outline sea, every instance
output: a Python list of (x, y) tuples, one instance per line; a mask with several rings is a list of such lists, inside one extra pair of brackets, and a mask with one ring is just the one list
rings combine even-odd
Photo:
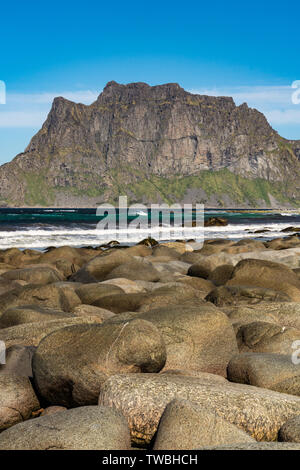
[[(144, 219), (149, 220), (147, 212), (140, 211), (128, 217), (129, 227), (126, 232), (126, 241), (117, 228), (113, 231), (104, 226), (104, 217), (97, 216), (96, 209), (44, 208), (0, 208), (0, 250), (15, 247), (22, 249), (34, 249), (43, 250), (49, 247), (70, 246), (77, 247), (98, 246), (116, 240), (124, 244), (134, 244), (141, 240), (145, 234), (135, 228), (130, 228), (130, 223), (139, 217), (139, 221)], [(300, 233), (300, 210), (293, 210), (281, 211), (261, 209), (246, 210), (242, 209), (213, 209), (207, 208), (204, 212), (204, 220), (213, 217), (220, 217), (228, 219), (228, 225), (206, 227), (199, 232), (195, 229), (192, 236), (196, 240), (201, 238), (208, 239), (223, 238), (237, 240), (248, 238), (260, 240), (267, 240), (295, 233), (291, 231), (282, 232), (282, 230), (291, 227), (299, 227)], [(154, 226), (148, 232), (148, 236), (156, 237), (158, 228)]]

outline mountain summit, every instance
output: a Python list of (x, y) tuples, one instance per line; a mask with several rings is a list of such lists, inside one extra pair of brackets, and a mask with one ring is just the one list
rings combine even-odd
[(246, 103), (236, 106), (232, 98), (206, 96), (189, 93), (175, 83), (153, 86), (142, 83), (120, 84), (110, 81), (95, 102), (89, 106), (72, 102), (61, 97), (55, 98), (50, 112), (40, 131), (34, 136), (25, 151), (0, 168), (0, 199), (2, 205), (23, 206), (94, 207), (98, 203), (115, 201), (119, 194), (128, 195), (130, 202), (196, 202), (215, 207), (290, 207), (300, 203), (300, 141), (291, 141), (283, 138), (271, 127), (262, 113), (248, 107)]

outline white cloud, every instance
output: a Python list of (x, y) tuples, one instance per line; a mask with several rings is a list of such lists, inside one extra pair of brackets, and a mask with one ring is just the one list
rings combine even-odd
[(48, 92), (32, 94), (12, 93), (7, 93), (7, 104), (13, 104), (17, 105), (24, 104), (32, 104), (30, 105), (39, 104), (51, 104), (55, 97), (61, 96), (71, 101), (78, 102), (85, 104), (90, 104), (97, 99), (99, 93), (89, 90), (83, 90), (79, 91), (72, 91), (52, 92)]
[(34, 112), (18, 111), (0, 111), (0, 127), (3, 128), (37, 128), (41, 127), (41, 125), (45, 120), (47, 116), (47, 112), (38, 111)]
[(54, 98), (58, 96), (62, 96), (67, 99), (79, 103), (90, 104), (96, 100), (99, 94), (98, 92), (87, 90), (80, 90), (76, 91), (48, 92), (34, 94), (16, 93), (7, 93), (6, 100), (6, 104), (0, 106), (0, 128), (40, 128), (45, 120), (49, 112)]
[(202, 94), (212, 96), (231, 96), (238, 105), (246, 101), (249, 104), (254, 103), (258, 106), (265, 105), (278, 106), (276, 105), (284, 106), (288, 106), (292, 104), (292, 94), (295, 90), (291, 86), (254, 86), (250, 87), (248, 86), (220, 88), (189, 90), (193, 93)]
[(266, 111), (265, 115), (270, 123), (280, 125), (285, 125), (300, 124), (300, 109), (296, 109), (278, 110), (276, 110)]

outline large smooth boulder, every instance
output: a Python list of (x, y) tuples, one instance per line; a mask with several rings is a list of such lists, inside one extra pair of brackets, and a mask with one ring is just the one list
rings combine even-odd
[(231, 279), (227, 282), (226, 286), (250, 286), (268, 288), (285, 294), (289, 296), (292, 301), (300, 301), (300, 282), (296, 274), (288, 267), (282, 264), (270, 261), (259, 259), (244, 259), (235, 266)]
[(244, 431), (217, 415), (215, 411), (206, 407), (200, 406), (195, 403), (184, 400), (175, 399), (168, 404), (163, 413), (159, 424), (154, 446), (154, 450), (186, 450), (195, 449), (199, 447), (206, 446), (248, 442), (256, 442), (253, 438)]
[(41, 263), (45, 263), (56, 264), (58, 261), (63, 260), (67, 261), (71, 264), (76, 265), (80, 267), (85, 263), (92, 257), (97, 255), (97, 252), (92, 253), (88, 253), (88, 251), (84, 249), (76, 248), (68, 246), (64, 246), (60, 247), (54, 247), (53, 249), (49, 249), (46, 253), (41, 254), (39, 258), (36, 262), (40, 264)]
[(193, 302), (197, 305), (203, 303), (201, 292), (189, 285), (181, 283), (173, 282), (171, 283), (167, 283), (153, 290), (150, 294), (142, 300), (138, 310), (144, 312), (158, 308), (166, 307), (170, 305), (177, 305), (188, 301), (192, 303)]
[(256, 440), (275, 440), (281, 426), (291, 417), (300, 414), (300, 398), (295, 396), (280, 393), (248, 385), (234, 384), (205, 384), (195, 377), (187, 377), (168, 374), (119, 374), (111, 377), (103, 384), (99, 398), (99, 404), (115, 408), (123, 413), (127, 417), (131, 433), (132, 440), (138, 445), (146, 446), (150, 443), (157, 430), (160, 419), (167, 405), (175, 398), (185, 399), (205, 408), (214, 409), (218, 416), (246, 431)]
[(0, 450), (130, 450), (130, 436), (126, 419), (117, 411), (106, 407), (96, 406), (86, 406), (64, 411), (57, 413), (44, 416), (19, 424), (0, 434)]
[(23, 377), (13, 374), (0, 374), (0, 432), (20, 422), (30, 418), (32, 412), (38, 410), (40, 407), (39, 402), (27, 377)]
[(215, 288), (214, 284), (210, 281), (202, 278), (187, 276), (181, 276), (176, 278), (176, 283), (181, 283), (193, 288), (197, 291), (198, 296), (202, 299), (206, 299), (205, 298), (208, 294), (210, 292)]
[(125, 292), (119, 287), (114, 285), (104, 284), (98, 282), (96, 283), (91, 283), (82, 285), (76, 289), (76, 293), (80, 299), (83, 304), (93, 304), (96, 300), (106, 296), (111, 296), (117, 294), (122, 294)]
[(160, 244), (152, 248), (152, 256), (156, 258), (165, 258), (171, 260), (175, 260), (180, 258), (181, 254), (185, 253), (186, 251), (184, 245), (181, 244), (179, 250), (168, 246), (165, 246), (164, 244)]
[(143, 244), (139, 244), (137, 245), (131, 246), (127, 248), (126, 249), (126, 254), (130, 254), (131, 256), (148, 257), (152, 255), (152, 250), (150, 246), (142, 245)]
[(231, 277), (233, 273), (234, 268), (232, 265), (228, 264), (224, 264), (217, 267), (209, 274), (208, 279), (213, 282), (216, 286), (224, 285)]
[(167, 283), (157, 288), (153, 288), (151, 292), (141, 293), (107, 295), (98, 299), (93, 302), (93, 305), (109, 310), (115, 313), (120, 313), (130, 311), (142, 311), (144, 312), (156, 308), (167, 306), (171, 304), (174, 305), (186, 301), (190, 299), (196, 302), (200, 301), (202, 304), (201, 293), (192, 287), (181, 283)]
[(284, 327), (293, 327), (300, 330), (300, 302), (261, 302), (254, 305), (246, 305), (228, 306), (222, 309), (229, 317), (232, 323), (237, 323), (244, 324), (251, 323), (255, 321), (265, 321), (278, 324)]
[(101, 323), (109, 318), (113, 317), (116, 315), (114, 313), (108, 310), (93, 306), (89, 305), (82, 304), (78, 306), (73, 310), (73, 314), (74, 316), (83, 317), (87, 317), (92, 318), (99, 323)]
[(210, 292), (205, 298), (207, 301), (211, 302), (220, 307), (227, 306), (231, 306), (245, 304), (256, 304), (260, 302), (265, 302), (269, 301), (274, 302), (287, 302), (292, 299), (285, 293), (261, 287), (237, 286), (230, 286), (226, 285), (217, 287)]
[(167, 350), (167, 357), (165, 369), (186, 369), (211, 373), (225, 376), (227, 365), (232, 356), (238, 352), (235, 335), (229, 320), (223, 312), (208, 303), (202, 302), (197, 305), (188, 302), (147, 311), (143, 313), (138, 313), (138, 318), (151, 322), (158, 328), (164, 339)]
[(198, 278), (208, 279), (211, 274), (211, 271), (204, 265), (206, 264), (192, 264), (194, 265), (190, 266), (187, 272), (187, 275), (194, 277), (200, 277)]
[(35, 383), (42, 397), (50, 404), (70, 407), (96, 404), (98, 399), (101, 386), (110, 375), (123, 372), (137, 373), (142, 372), (159, 372), (163, 367), (166, 360), (166, 349), (162, 336), (156, 327), (152, 323), (139, 319), (120, 324), (104, 323), (100, 325), (80, 325), (61, 329), (47, 336), (39, 345), (33, 357), (33, 371)]
[(28, 283), (25, 281), (11, 281), (3, 278), (1, 274), (0, 279), (0, 295), (5, 294), (14, 289), (22, 287), (22, 285), (26, 285)]
[(159, 271), (159, 280), (163, 282), (167, 282), (168, 280), (180, 275), (187, 275), (188, 270), (190, 266), (190, 264), (183, 262), (179, 260), (172, 260), (168, 261), (164, 260), (157, 261), (159, 258), (152, 258), (151, 262), (157, 271)]
[(3, 312), (9, 308), (23, 305), (38, 305), (42, 307), (50, 308), (70, 312), (75, 306), (80, 304), (81, 302), (75, 291), (64, 286), (59, 286), (52, 284), (48, 284), (43, 286), (35, 286), (29, 285), (14, 289), (6, 294), (0, 295), (0, 312)]
[[(104, 281), (102, 281), (102, 284), (107, 284), (119, 287), (120, 288), (126, 293), (143, 293), (148, 292), (146, 288), (142, 286), (143, 281), (137, 281), (139, 282), (134, 281), (124, 278), (115, 278)], [(145, 281), (145, 285), (147, 285), (149, 281)], [(158, 283), (149, 283), (155, 285)], [(140, 282), (141, 284), (138, 283)]]
[(120, 265), (131, 261), (134, 257), (126, 250), (113, 248), (104, 252), (92, 259), (87, 263), (73, 275), (71, 276), (70, 280), (77, 281), (85, 283), (101, 281), (105, 280), (106, 276), (115, 268)]
[(0, 328), (9, 328), (9, 327), (27, 323), (61, 319), (66, 318), (71, 318), (75, 316), (71, 313), (64, 312), (59, 310), (50, 309), (36, 305), (24, 305), (26, 306), (13, 307), (8, 309), (0, 315)]
[(299, 365), (292, 363), (291, 356), (276, 354), (243, 353), (235, 356), (231, 359), (228, 365), (227, 372), (228, 379), (233, 382), (253, 385), (288, 394), (300, 396), (300, 372)]
[(131, 261), (118, 266), (111, 270), (106, 277), (107, 280), (117, 278), (125, 278), (133, 281), (136, 280), (140, 280), (144, 281), (155, 282), (160, 279), (160, 274), (158, 270), (149, 261), (142, 258), (141, 260), (134, 259)]
[(274, 353), (291, 355), (293, 351), (292, 344), (300, 338), (300, 330), (289, 327), (282, 327), (279, 325), (267, 322), (259, 321), (240, 326), (237, 332), (237, 339), (238, 347), (240, 352)]
[(26, 281), (30, 284), (44, 285), (64, 280), (59, 272), (55, 268), (36, 266), (38, 267), (34, 267), (18, 269), (8, 271), (2, 274), (2, 278), (9, 280), (22, 280)]
[(94, 300), (93, 305), (97, 307), (111, 311), (115, 313), (120, 313), (130, 311), (134, 311), (138, 310), (149, 297), (148, 293), (134, 293), (130, 294), (122, 293), (119, 294), (117, 293), (113, 295), (107, 295)]
[(75, 317), (55, 320), (27, 323), (7, 328), (0, 329), (0, 340), (5, 343), (7, 348), (15, 345), (32, 346), (37, 346), (43, 338), (52, 332), (70, 325), (85, 324), (94, 324), (99, 322), (94, 316), (88, 317), (78, 316), (80, 317)]

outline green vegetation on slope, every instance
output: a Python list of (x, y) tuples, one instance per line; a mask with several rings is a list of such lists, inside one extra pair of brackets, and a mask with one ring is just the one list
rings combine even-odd
[[(76, 199), (97, 197), (101, 195), (107, 202), (116, 202), (119, 196), (127, 194), (130, 203), (138, 202), (151, 203), (163, 201), (169, 204), (182, 201), (189, 192), (198, 203), (205, 203), (213, 198), (216, 205), (225, 207), (229, 201), (237, 205), (246, 205), (253, 207), (257, 207), (264, 203), (267, 208), (271, 205), (270, 196), (274, 197), (278, 202), (284, 204), (299, 205), (300, 201), (288, 197), (286, 193), (286, 186), (278, 182), (274, 183), (259, 178), (249, 179), (236, 175), (225, 169), (217, 171), (203, 171), (198, 174), (184, 177), (177, 175), (171, 178), (153, 176), (147, 177), (137, 170), (128, 168), (112, 169), (113, 183), (110, 189), (95, 185), (95, 180), (90, 182), (89, 189), (85, 190), (74, 187), (55, 187), (51, 188), (47, 185), (45, 177), (34, 174), (26, 174), (27, 188), (25, 198), (26, 205), (37, 206), (47, 206), (55, 204), (55, 192), (72, 194)], [(128, 183), (128, 171), (136, 182)]]
[(285, 188), (283, 184), (277, 182), (273, 183), (263, 179), (258, 178), (254, 179), (249, 179), (232, 173), (226, 169), (216, 171), (203, 171), (196, 175), (183, 177), (179, 176), (175, 176), (172, 178), (164, 178), (156, 176), (141, 180), (133, 184), (127, 185), (128, 190), (134, 194), (134, 198), (138, 201), (142, 199), (153, 200), (157, 200), (158, 192), (164, 202), (171, 203), (178, 201), (182, 201), (188, 190), (201, 190), (206, 193), (200, 202), (205, 202), (213, 196), (217, 201), (220, 206), (225, 205), (224, 198), (225, 195), (233, 202), (237, 204), (246, 204), (256, 208), (263, 200), (268, 207), (271, 203), (269, 195), (273, 196), (278, 202), (299, 205), (299, 201), (292, 199), (285, 195)]
[(25, 174), (26, 183), (25, 204), (29, 206), (47, 206), (51, 205), (54, 201), (54, 194), (53, 189), (48, 186), (45, 178), (43, 175), (31, 174)]

